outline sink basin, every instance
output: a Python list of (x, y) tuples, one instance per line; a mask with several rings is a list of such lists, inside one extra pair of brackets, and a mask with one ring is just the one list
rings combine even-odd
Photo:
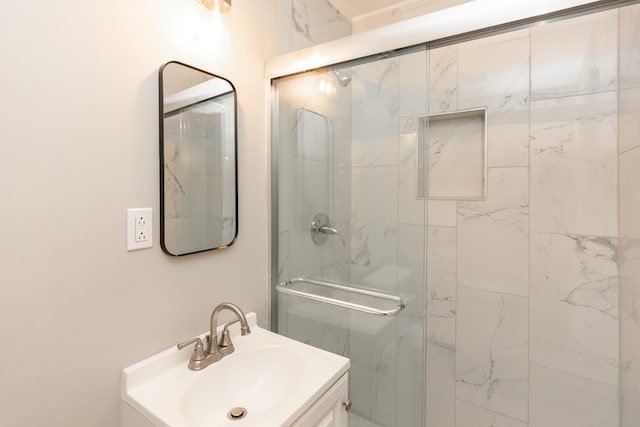
[[(232, 327), (231, 334), (235, 349), (234, 353), (200, 371), (190, 371), (187, 366), (191, 351), (180, 352), (173, 347), (123, 370), (122, 400), (154, 425), (171, 427), (284, 426), (291, 424), (349, 369), (349, 360), (257, 327), (255, 313), (246, 316), (253, 332), (246, 336), (240, 336), (237, 326)], [(241, 419), (230, 420), (228, 414), (233, 408), (244, 408), (247, 414)]]
[[(268, 412), (276, 409), (283, 396), (297, 387), (303, 372), (303, 364), (297, 354), (285, 346), (261, 345), (244, 352), (238, 352), (230, 365), (239, 367), (239, 369), (205, 369), (196, 381), (189, 386), (180, 402), (181, 412), (189, 426), (229, 426), (228, 411), (235, 407), (247, 408), (247, 415), (254, 415), (262, 419)], [(212, 384), (220, 388), (220, 395), (212, 400), (210, 389)]]

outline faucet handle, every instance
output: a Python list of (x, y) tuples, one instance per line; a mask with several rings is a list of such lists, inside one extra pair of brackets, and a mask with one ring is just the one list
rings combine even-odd
[(177, 345), (177, 350), (181, 350), (192, 344), (196, 344), (191, 358), (192, 361), (200, 361), (205, 359), (204, 349), (202, 341), (199, 337), (195, 337), (188, 340)]
[(222, 337), (220, 338), (219, 347), (222, 347), (220, 348), (231, 346), (232, 344), (230, 337), (230, 334), (228, 329), (231, 325), (236, 323), (240, 321), (240, 320), (241, 319), (237, 318), (233, 320), (228, 322), (224, 325), (222, 333)]

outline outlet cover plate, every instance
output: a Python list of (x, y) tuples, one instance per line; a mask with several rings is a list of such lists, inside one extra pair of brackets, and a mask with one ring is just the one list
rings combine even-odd
[[(127, 251), (143, 249), (152, 247), (153, 237), (152, 208), (131, 208), (127, 210)], [(139, 234), (143, 235), (142, 240), (135, 237)]]

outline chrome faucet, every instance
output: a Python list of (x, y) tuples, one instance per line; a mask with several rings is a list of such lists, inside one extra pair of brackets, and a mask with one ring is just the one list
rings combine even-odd
[[(234, 351), (234, 347), (231, 341), (228, 329), (230, 325), (240, 321), (242, 337), (251, 333), (250, 329), (244, 313), (237, 305), (230, 303), (222, 303), (215, 307), (211, 315), (210, 322), (210, 332), (207, 336), (208, 345), (205, 351), (202, 341), (199, 337), (195, 337), (177, 345), (179, 351), (190, 345), (195, 344), (194, 350), (187, 367), (191, 370), (201, 370), (214, 363), (220, 360)], [(217, 319), (220, 312), (226, 309), (231, 311), (236, 315), (236, 319), (228, 322), (224, 325), (221, 339), (218, 343), (217, 330)]]
[(314, 217), (311, 224), (310, 231), (313, 242), (317, 245), (322, 245), (326, 242), (328, 235), (333, 235), (338, 236), (343, 246), (347, 246), (345, 239), (335, 227), (330, 222), (329, 218), (326, 214), (322, 213), (317, 213)]
[(340, 233), (336, 228), (329, 225), (324, 225), (319, 227), (318, 232), (318, 233), (323, 234), (330, 235), (334, 235), (338, 236), (342, 244), (342, 245), (346, 247), (346, 242), (343, 237)]

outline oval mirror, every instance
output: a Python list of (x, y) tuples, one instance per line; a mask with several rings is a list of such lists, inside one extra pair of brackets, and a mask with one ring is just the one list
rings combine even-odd
[(160, 100), (160, 229), (162, 250), (169, 255), (178, 256), (227, 247), (235, 241), (238, 229), (237, 206), (236, 92), (232, 83), (227, 79), (176, 61), (171, 61), (161, 66), (159, 80)]

